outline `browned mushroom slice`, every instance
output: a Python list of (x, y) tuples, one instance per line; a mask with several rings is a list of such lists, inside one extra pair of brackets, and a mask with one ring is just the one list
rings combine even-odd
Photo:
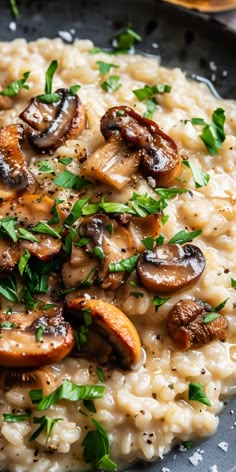
[(112, 304), (100, 300), (80, 298), (71, 301), (67, 303), (67, 308), (69, 313), (77, 322), (77, 330), (79, 325), (83, 324), (83, 314), (87, 311), (91, 317), (91, 323), (88, 328), (89, 332), (84, 344), (81, 349), (80, 354), (93, 359), (100, 363), (114, 362), (124, 369), (128, 369), (137, 364), (141, 358), (141, 345), (139, 336), (135, 327), (124, 313)]
[(5, 273), (11, 272), (15, 267), (21, 256), (22, 251), (20, 245), (17, 243), (9, 243), (9, 240), (3, 239), (0, 238), (0, 276), (4, 274)]
[[(109, 263), (117, 262), (134, 255), (135, 253), (133, 240), (128, 231), (115, 221), (110, 219), (106, 215), (98, 214), (85, 217), (79, 228), (80, 237), (89, 237), (89, 242), (86, 250), (95, 255), (97, 254), (96, 248), (99, 248), (101, 252), (98, 256), (99, 267), (94, 276), (94, 283), (104, 289), (111, 289), (113, 290), (119, 287), (124, 281), (126, 274), (125, 272), (109, 272)], [(112, 227), (112, 231), (108, 230)]]
[(33, 192), (35, 188), (35, 180), (28, 168), (19, 143), (23, 138), (23, 134), (24, 130), (22, 126), (18, 124), (0, 127), (0, 179), (1, 183), (0, 196), (1, 199), (14, 198), (19, 193)]
[(51, 367), (47, 366), (42, 368), (34, 369), (6, 368), (1, 370), (0, 378), (0, 382), (1, 388), (5, 391), (12, 389), (22, 388), (37, 389), (42, 389), (44, 395), (48, 395), (55, 389), (56, 385), (55, 376), (53, 371)]
[(138, 252), (144, 251), (144, 245), (141, 241), (150, 236), (156, 239), (160, 233), (162, 214), (155, 215), (151, 214), (141, 218), (133, 216), (132, 217), (127, 228), (131, 235), (134, 241), (135, 246)]
[(4, 96), (0, 95), (0, 110), (7, 110), (13, 108), (13, 100), (8, 96)]
[(121, 190), (125, 185), (129, 183), (131, 178), (138, 169), (141, 157), (139, 151), (128, 149), (121, 136), (115, 135), (111, 137), (107, 143), (97, 149), (84, 164), (82, 168), (83, 173), (86, 177), (91, 178), (112, 186), (119, 190)]
[(55, 92), (60, 96), (59, 102), (48, 104), (41, 103), (37, 97), (33, 98), (27, 108), (20, 114), (20, 118), (32, 128), (27, 128), (26, 132), (29, 138), (31, 145), (38, 151), (42, 153), (52, 151), (56, 149), (67, 140), (77, 137), (83, 130), (85, 126), (85, 110), (78, 96), (73, 94), (67, 89), (59, 89)]
[(74, 346), (75, 343), (72, 329), (69, 323), (65, 321), (62, 315), (62, 306), (59, 304), (55, 304), (52, 308), (46, 310), (40, 305), (33, 312), (26, 314), (12, 314), (9, 321), (9, 316), (4, 313), (0, 313), (0, 329), (1, 333), (0, 342), (0, 365), (7, 367), (36, 368), (54, 363), (59, 361), (68, 355)]
[(148, 289), (162, 293), (170, 293), (180, 289), (190, 284), (198, 279), (204, 270), (206, 261), (202, 251), (197, 246), (190, 244), (186, 244), (182, 246), (178, 244), (163, 244), (152, 250), (144, 251), (140, 256), (137, 263), (137, 271), (141, 284)]
[(139, 154), (141, 158), (140, 163), (141, 169), (147, 178), (152, 176), (157, 186), (168, 187), (180, 173), (181, 161), (176, 145), (172, 138), (164, 133), (155, 122), (141, 116), (127, 106), (111, 107), (101, 119), (101, 131), (106, 140), (110, 140), (112, 136), (120, 134), (130, 151), (133, 149), (139, 150)]
[(201, 301), (194, 299), (195, 300), (186, 299), (184, 300), (180, 300), (172, 309), (169, 313), (167, 320), (168, 333), (178, 348), (183, 349), (198, 348), (210, 342), (218, 339), (221, 341), (225, 341), (227, 336), (228, 326), (227, 320), (224, 316), (220, 315), (211, 321), (207, 322), (207, 316), (214, 310), (209, 305)]

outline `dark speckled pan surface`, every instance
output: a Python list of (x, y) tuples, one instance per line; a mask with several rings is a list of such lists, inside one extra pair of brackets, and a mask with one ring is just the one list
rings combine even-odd
[[(109, 38), (122, 27), (130, 22), (134, 30), (141, 34), (143, 41), (139, 46), (139, 50), (161, 56), (162, 64), (168, 67), (179, 66), (187, 72), (189, 76), (194, 73), (214, 80), (214, 84), (219, 94), (227, 98), (236, 98), (236, 35), (214, 20), (193, 12), (188, 12), (156, 0), (118, 0), (114, 1), (104, 0), (72, 0), (60, 1), (50, 0), (18, 1), (21, 16), (17, 22), (17, 28), (14, 32), (9, 29), (9, 23), (13, 20), (7, 0), (2, 0), (0, 4), (0, 40), (11, 40), (17, 37), (24, 37), (29, 40), (44, 36), (54, 38), (59, 30), (67, 31), (73, 28), (76, 32), (75, 36), (81, 38), (91, 38), (97, 46), (106, 47), (110, 45)], [(152, 464), (137, 464), (129, 471), (138, 472), (195, 472), (231, 472), (236, 471), (236, 400), (230, 400), (220, 416), (219, 428), (217, 435), (204, 442), (194, 444), (193, 448), (185, 452), (175, 449), (162, 460)], [(195, 468), (188, 459), (197, 451), (201, 452), (202, 460)], [(223, 441), (228, 443), (228, 452), (226, 453), (218, 445)], [(212, 64), (216, 64), (216, 71), (212, 70)], [(212, 469), (213, 464), (218, 467)]]

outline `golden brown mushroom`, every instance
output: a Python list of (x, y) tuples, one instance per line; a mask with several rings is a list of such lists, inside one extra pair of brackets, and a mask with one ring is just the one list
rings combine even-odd
[(60, 95), (60, 101), (48, 104), (40, 102), (37, 97), (33, 98), (25, 110), (20, 114), (20, 118), (30, 126), (26, 131), (31, 144), (37, 151), (42, 153), (46, 152), (50, 152), (56, 149), (66, 141), (66, 140), (74, 138), (81, 134), (85, 126), (86, 117), (85, 116), (85, 110), (78, 96), (73, 94), (67, 89), (59, 89), (54, 93)]
[(207, 322), (207, 316), (213, 312), (213, 308), (202, 301), (194, 299), (186, 299), (184, 300), (180, 300), (172, 309), (169, 313), (167, 320), (167, 327), (169, 335), (179, 349), (183, 349), (198, 348), (214, 340), (226, 341), (228, 326), (227, 320), (224, 316), (220, 315), (215, 318), (211, 321)]
[(141, 284), (148, 289), (162, 293), (170, 293), (185, 287), (198, 279), (204, 270), (206, 261), (202, 251), (196, 246), (192, 244), (186, 244), (182, 246), (178, 244), (163, 244), (152, 250), (145, 250), (139, 257), (136, 268)]
[(48, 395), (54, 390), (56, 385), (55, 376), (52, 368), (48, 366), (36, 369), (5, 368), (1, 370), (0, 379), (0, 384), (1, 388), (5, 391), (12, 389), (22, 388), (37, 389), (42, 389), (44, 395)]
[(75, 342), (72, 329), (69, 323), (64, 320), (62, 313), (62, 305), (56, 303), (49, 309), (44, 310), (41, 302), (32, 312), (25, 314), (11, 314), (10, 316), (4, 313), (0, 313), (0, 329), (1, 333), (0, 342), (0, 365), (5, 367), (36, 368), (54, 363), (59, 361), (68, 355), (74, 347)]
[(1, 185), (0, 194), (0, 198), (3, 199), (13, 198), (22, 192), (27, 193), (35, 191), (35, 180), (32, 174), (29, 170), (24, 156), (20, 146), (20, 142), (23, 138), (24, 129), (21, 125), (17, 124), (6, 126), (0, 128), (0, 179)]
[(91, 318), (91, 323), (88, 327), (88, 336), (80, 350), (80, 354), (93, 359), (102, 364), (109, 363), (115, 363), (124, 369), (129, 369), (139, 363), (141, 356), (141, 345), (139, 336), (135, 327), (126, 315), (120, 310), (112, 304), (96, 299), (91, 299), (79, 298), (67, 302), (67, 307), (68, 313), (74, 320), (74, 325), (78, 331), (78, 323), (81, 327), (84, 321), (83, 314), (86, 310)]

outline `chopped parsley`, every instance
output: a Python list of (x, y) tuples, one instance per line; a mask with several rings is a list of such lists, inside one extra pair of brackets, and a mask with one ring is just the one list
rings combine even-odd
[(168, 188), (155, 188), (155, 192), (159, 195), (165, 199), (170, 199), (176, 196), (176, 195), (189, 192), (189, 190), (184, 188), (170, 187)]
[(115, 64), (111, 63), (107, 63), (102, 61), (97, 61), (96, 64), (98, 65), (99, 71), (100, 74), (103, 75), (109, 72), (110, 72), (111, 67), (112, 68), (119, 68), (119, 66)]
[(73, 158), (69, 157), (68, 158), (64, 157), (65, 158), (59, 158), (58, 161), (59, 162), (66, 166), (70, 164), (73, 160)]
[(18, 18), (20, 14), (19, 15), (19, 10), (17, 4), (16, 5), (16, 0), (9, 0), (10, 5), (13, 16), (17, 19)]
[(77, 236), (77, 232), (76, 228), (72, 227), (69, 232), (66, 236), (63, 242), (63, 250), (64, 250), (66, 254), (70, 255), (72, 249), (72, 245), (74, 241)]
[(21, 422), (27, 420), (31, 415), (31, 411), (30, 411), (23, 414), (11, 414), (5, 413), (1, 414), (3, 415), (4, 422), (14, 423), (15, 422)]
[(152, 301), (152, 302), (155, 307), (155, 311), (157, 312), (160, 307), (161, 306), (165, 304), (170, 298), (171, 297), (166, 297), (166, 298), (158, 296), (155, 296)]
[(231, 286), (232, 288), (236, 288), (236, 279), (231, 278)]
[(126, 53), (131, 49), (133, 48), (136, 43), (141, 41), (142, 37), (132, 29), (128, 26), (120, 32), (112, 37), (112, 44), (116, 52), (121, 52)]
[(146, 103), (146, 110), (143, 115), (146, 118), (151, 119), (153, 118), (153, 114), (156, 109), (158, 104), (157, 103), (156, 99), (153, 97), (154, 98), (149, 98)]
[(45, 326), (44, 325), (40, 325), (36, 330), (36, 341), (39, 342), (41, 341), (43, 334), (45, 330)]
[(194, 125), (200, 125), (204, 126), (202, 133), (199, 136), (205, 145), (209, 153), (215, 156), (220, 148), (221, 150), (222, 144), (226, 138), (224, 130), (225, 118), (225, 111), (221, 108), (217, 108), (212, 115), (212, 120), (210, 124), (205, 123), (205, 121), (201, 118), (193, 118), (190, 120), (185, 120), (185, 122), (190, 121)]
[(213, 308), (213, 310), (218, 312), (219, 311), (223, 309), (229, 299), (228, 297), (227, 299), (223, 300), (220, 304)]
[(30, 88), (29, 87), (26, 83), (27, 80), (30, 74), (30, 71), (28, 71), (23, 73), (23, 77), (20, 79), (12, 82), (8, 84), (6, 88), (0, 92), (0, 95), (4, 96), (8, 96), (10, 97), (18, 95), (19, 91), (23, 88), (28, 90)]
[(30, 252), (26, 249), (24, 249), (23, 253), (20, 258), (18, 264), (18, 269), (20, 273), (21, 277), (22, 276), (25, 270), (29, 260), (31, 256)]
[(81, 87), (81, 85), (77, 84), (73, 85), (69, 88), (69, 90), (70, 94), (72, 95), (76, 95), (76, 94)]
[(83, 213), (83, 207), (87, 204), (88, 200), (89, 199), (80, 199), (82, 200), (77, 200), (73, 206), (71, 211), (64, 222), (64, 226), (72, 226)]
[(211, 312), (209, 313), (205, 316), (205, 317), (203, 321), (206, 325), (207, 324), (211, 322), (220, 316), (221, 316), (220, 314)]
[(188, 395), (188, 400), (196, 401), (204, 404), (208, 406), (211, 406), (210, 400), (208, 398), (203, 392), (203, 384), (190, 382), (189, 384)]
[(45, 103), (51, 103), (58, 102), (61, 98), (60, 94), (56, 93), (52, 93), (52, 87), (53, 77), (58, 67), (58, 61), (56, 60), (52, 60), (45, 74), (45, 83), (44, 94), (40, 95), (37, 97), (40, 102)]
[(37, 164), (39, 167), (39, 171), (44, 173), (48, 173), (55, 174), (55, 171), (50, 161), (46, 160), (40, 160), (42, 161), (38, 161)]
[(8, 277), (8, 278), (4, 280), (5, 279), (0, 280), (0, 294), (6, 298), (7, 300), (18, 303), (19, 301), (18, 295), (17, 292), (17, 288), (16, 283), (13, 277), (11, 276)]
[(121, 83), (119, 82), (120, 78), (120, 76), (116, 75), (110, 75), (103, 83), (102, 81), (101, 87), (104, 91), (112, 93), (116, 91), (121, 87)]
[(134, 90), (133, 91), (134, 95), (136, 96), (139, 101), (142, 101), (150, 98), (157, 94), (170, 93), (171, 91), (171, 86), (166, 84), (165, 84), (160, 83), (153, 86), (146, 85), (142, 88)]
[(32, 403), (37, 403), (37, 410), (47, 410), (51, 406), (57, 403), (61, 400), (76, 401), (88, 399), (93, 399), (100, 398), (104, 395), (105, 387), (100, 385), (77, 385), (73, 383), (68, 380), (64, 380), (62, 384), (55, 390), (47, 396), (43, 396), (43, 389), (31, 390), (29, 393)]
[(191, 241), (202, 233), (202, 230), (197, 230), (192, 232), (188, 232), (184, 230), (182, 230), (177, 233), (169, 240), (168, 244), (184, 244), (187, 242)]
[(118, 262), (113, 262), (109, 264), (109, 271), (112, 272), (118, 272), (125, 271), (129, 273), (130, 273), (135, 269), (137, 261), (139, 257), (139, 255), (136, 255), (129, 257), (122, 260)]
[(10, 237), (15, 243), (17, 240), (17, 235), (15, 230), (15, 226), (17, 223), (18, 222), (17, 217), (7, 217), (0, 220), (0, 237)]
[(61, 239), (61, 238), (60, 234), (45, 222), (43, 221), (39, 221), (35, 226), (31, 228), (31, 231), (37, 233), (46, 234), (51, 236), (57, 239)]
[(201, 170), (198, 166), (194, 164), (187, 160), (183, 160), (182, 163), (187, 167), (189, 167), (192, 173), (194, 181), (195, 181), (195, 188), (199, 188), (203, 187), (207, 185), (210, 179), (210, 175)]
[(57, 422), (63, 420), (63, 418), (53, 418), (46, 416), (42, 416), (44, 417), (33, 417), (33, 423), (41, 425), (36, 430), (31, 436), (30, 435), (29, 442), (30, 442), (34, 441), (41, 433), (41, 432), (45, 431), (46, 433), (46, 442), (48, 441), (49, 437), (54, 426)]
[(28, 240), (32, 242), (39, 242), (39, 239), (34, 236), (31, 232), (23, 228), (18, 228), (18, 234), (18, 238), (21, 239)]
[(54, 184), (65, 188), (72, 188), (76, 190), (79, 190), (84, 186), (90, 183), (90, 182), (86, 180), (81, 177), (74, 174), (67, 170), (64, 170), (62, 173), (58, 174), (54, 180)]
[(97, 257), (101, 260), (105, 259), (105, 255), (103, 249), (98, 246), (96, 246), (91, 250), (93, 251), (91, 251), (93, 255)]
[(102, 368), (98, 367), (96, 367), (96, 371), (99, 381), (104, 383), (105, 381), (105, 376)]
[(11, 329), (17, 326), (15, 323), (7, 321), (3, 321), (5, 322), (0, 323), (0, 328), (9, 329)]
[(131, 293), (130, 291), (130, 296), (133, 296), (138, 299), (138, 298), (142, 297), (140, 298), (144, 297), (144, 293), (142, 292), (132, 291)]

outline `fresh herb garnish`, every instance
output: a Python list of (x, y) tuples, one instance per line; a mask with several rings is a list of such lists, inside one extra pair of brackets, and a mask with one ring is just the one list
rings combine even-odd
[(104, 386), (96, 385), (88, 386), (90, 385), (77, 385), (73, 383), (68, 380), (64, 380), (62, 384), (55, 390), (47, 396), (43, 396), (43, 389), (35, 390), (31, 390), (29, 393), (32, 403), (37, 403), (37, 410), (47, 410), (51, 406), (57, 403), (61, 400), (76, 401), (88, 399), (93, 399), (100, 398), (104, 395), (105, 388)]
[(110, 75), (103, 83), (102, 81), (101, 87), (104, 91), (112, 93), (116, 91), (121, 87), (121, 83), (119, 82), (120, 78), (120, 76), (116, 75)]
[(6, 88), (0, 92), (0, 95), (5, 96), (11, 96), (9, 97), (15, 96), (19, 93), (20, 89), (22, 89), (23, 88), (28, 90), (29, 88), (29, 86), (25, 83), (27, 80), (30, 74), (30, 72), (28, 71), (24, 73), (23, 72), (23, 77), (20, 79), (12, 82), (8, 84)]
[(38, 161), (37, 164), (39, 166), (39, 170), (40, 172), (49, 173), (55, 174), (55, 171), (50, 161), (46, 160), (40, 160), (42, 161)]
[(182, 446), (187, 449), (191, 449), (193, 445), (193, 443), (190, 439), (190, 441), (186, 441), (182, 442)]
[(203, 384), (190, 382), (189, 385), (188, 396), (188, 400), (198, 401), (199, 402), (204, 404), (208, 406), (211, 406), (210, 400), (208, 398), (203, 392)]
[(189, 190), (184, 188), (170, 187), (168, 188), (155, 188), (155, 192), (159, 195), (165, 199), (170, 199), (176, 196), (176, 195), (189, 192)]
[(202, 230), (197, 230), (192, 232), (188, 232), (184, 230), (181, 230), (169, 240), (168, 244), (181, 244), (181, 245), (187, 242), (191, 241), (202, 233)]
[(113, 36), (112, 40), (112, 44), (116, 52), (123, 52), (123, 53), (127, 52), (132, 48), (133, 48), (136, 43), (141, 41), (142, 37), (137, 33), (129, 27), (126, 27), (126, 28), (117, 34)]
[(99, 205), (98, 209), (104, 210), (107, 213), (134, 213), (130, 207), (130, 206), (121, 203), (105, 202), (103, 201), (99, 203)]
[(41, 341), (43, 334), (45, 330), (45, 326), (43, 325), (41, 325), (37, 327), (36, 332), (36, 341), (39, 342)]
[(83, 403), (84, 407), (88, 410), (93, 413), (96, 413), (97, 412), (96, 409), (94, 402), (91, 400), (84, 400)]
[(187, 160), (183, 160), (182, 163), (191, 170), (195, 183), (195, 187), (198, 188), (199, 188), (203, 187), (207, 185), (210, 179), (210, 175), (201, 170), (198, 166), (192, 163)]
[(203, 321), (206, 325), (207, 324), (211, 322), (220, 316), (221, 316), (220, 314), (211, 312), (209, 313), (205, 316), (205, 317)]
[(58, 161), (59, 162), (66, 166), (70, 164), (73, 160), (73, 158), (69, 157), (68, 158), (64, 157), (65, 158), (59, 158)]
[(146, 248), (146, 249), (151, 250), (153, 250), (154, 244), (157, 246), (162, 245), (164, 242), (164, 237), (161, 235), (160, 235), (156, 238), (149, 236), (145, 238), (141, 241)]
[(157, 102), (155, 98), (149, 98), (146, 103), (146, 110), (143, 115), (144, 117), (150, 119), (150, 121), (153, 117), (153, 114), (157, 107)]
[(18, 6), (17, 8), (16, 0), (9, 0), (10, 5), (12, 13), (16, 19), (18, 18), (20, 14), (19, 13)]
[(15, 280), (11, 276), (4, 280), (0, 280), (0, 294), (10, 301), (18, 303), (19, 301), (18, 295), (17, 292), (17, 288)]
[(96, 371), (99, 381), (103, 383), (105, 382), (105, 376), (102, 368), (98, 367), (96, 367)]
[(111, 68), (119, 68), (119, 66), (115, 64), (111, 63), (107, 63), (102, 61), (97, 61), (96, 64), (98, 65), (99, 71), (100, 74), (103, 75), (109, 72)]
[(55, 307), (55, 304), (51, 303), (46, 303), (42, 308), (42, 310), (47, 310)]
[(129, 257), (118, 262), (113, 262), (109, 264), (109, 271), (112, 272), (118, 272), (125, 271), (129, 273), (130, 273), (135, 269), (136, 265), (139, 255), (136, 255)]
[(225, 116), (225, 111), (221, 108), (217, 108), (212, 115), (212, 120), (210, 124), (206, 124), (203, 119), (199, 118), (194, 118), (191, 120), (192, 124), (200, 125), (204, 125), (203, 131), (199, 136), (205, 145), (210, 154), (215, 156), (220, 148), (221, 150), (222, 144), (226, 138), (224, 130)]
[(17, 235), (15, 229), (15, 225), (16, 225), (18, 221), (17, 217), (7, 217), (0, 220), (0, 236), (3, 237), (10, 237), (15, 243), (17, 240)]
[(69, 232), (66, 236), (63, 242), (63, 250), (64, 250), (66, 254), (70, 255), (72, 249), (72, 245), (74, 241), (77, 236), (77, 232), (76, 228), (72, 227)]
[(72, 226), (75, 222), (83, 213), (83, 208), (86, 204), (88, 201), (88, 199), (80, 199), (82, 200), (77, 200), (73, 206), (71, 211), (64, 222), (64, 226)]
[(236, 288), (236, 279), (231, 278), (231, 286), (232, 288)]
[(157, 312), (159, 308), (167, 302), (170, 298), (171, 297), (166, 297), (166, 298), (158, 296), (155, 296), (152, 301), (152, 302), (155, 307), (155, 311)]
[(144, 297), (144, 293), (142, 292), (132, 291), (131, 293), (130, 291), (130, 296), (133, 296), (138, 299), (138, 298), (143, 297)]
[(90, 242), (90, 238), (86, 237), (82, 237), (79, 241), (74, 244), (79, 247), (83, 247), (88, 246), (86, 245)]
[(56, 93), (52, 93), (52, 87), (53, 77), (58, 67), (58, 61), (56, 60), (52, 60), (45, 74), (45, 83), (44, 94), (38, 96), (37, 98), (40, 102), (45, 103), (53, 103), (59, 101), (61, 97), (60, 94)]
[(96, 246), (91, 250), (93, 251), (91, 251), (93, 255), (97, 257), (101, 260), (105, 259), (105, 255), (103, 249), (98, 246)]
[(218, 312), (219, 311), (223, 309), (229, 299), (228, 297), (227, 299), (226, 299), (218, 305), (217, 306), (213, 308), (213, 310)]
[(157, 94), (170, 93), (171, 89), (171, 86), (166, 84), (165, 84), (160, 83), (153, 86), (146, 85), (142, 88), (134, 90), (133, 91), (134, 95), (138, 98), (139, 101), (144, 101), (142, 100), (148, 99), (152, 97)]
[(33, 297), (28, 287), (26, 286), (24, 286), (22, 290), (22, 295), (25, 305), (26, 308), (30, 310), (33, 310), (38, 306), (39, 302), (35, 302)]
[(46, 433), (46, 443), (55, 424), (59, 421), (63, 420), (63, 418), (53, 418), (45, 416), (42, 417), (33, 417), (33, 423), (38, 424), (40, 424), (39, 428), (33, 433), (29, 439), (29, 442), (33, 441), (40, 435), (42, 431), (45, 431)]
[(149, 196), (147, 193), (143, 195), (140, 195), (134, 192), (132, 197), (130, 200), (132, 207), (132, 208), (138, 216), (143, 217), (147, 216), (149, 214), (157, 214), (167, 206), (167, 204), (164, 199), (162, 199), (156, 200)]
[(8, 422), (10, 423), (21, 422), (27, 420), (30, 416), (31, 415), (31, 411), (28, 412), (24, 414), (13, 414), (3, 413), (4, 422)]
[(54, 180), (54, 184), (66, 188), (72, 188), (76, 190), (79, 190), (84, 186), (90, 183), (90, 182), (86, 180), (81, 177), (74, 174), (67, 170), (64, 170), (62, 173), (58, 174), (56, 178)]
[(31, 255), (27, 249), (24, 249), (23, 253), (20, 258), (18, 264), (18, 269), (20, 273), (21, 277), (22, 276), (25, 270), (29, 260), (31, 256)]
[(0, 323), (0, 328), (9, 329), (11, 329), (17, 326), (15, 323), (7, 321), (3, 321), (5, 322)]
[(82, 447), (84, 447), (83, 457), (86, 463), (91, 463), (96, 469), (110, 471), (117, 471), (117, 466), (110, 458), (110, 448), (108, 436), (106, 432), (103, 428), (98, 421), (93, 418), (88, 417), (89, 416), (82, 411), (80, 412), (90, 419), (95, 427), (95, 429), (88, 432), (84, 439), (82, 443)]
[(49, 235), (57, 239), (61, 239), (61, 237), (59, 233), (48, 225), (47, 223), (43, 221), (39, 221), (35, 226), (31, 228), (31, 231), (36, 233), (45, 234)]
[(73, 85), (69, 88), (69, 90), (70, 94), (75, 95), (76, 95), (76, 94), (81, 87), (81, 85), (77, 84)]
[(18, 234), (18, 238), (21, 239), (28, 240), (32, 242), (39, 242), (39, 239), (34, 236), (31, 232), (23, 228), (18, 228)]

